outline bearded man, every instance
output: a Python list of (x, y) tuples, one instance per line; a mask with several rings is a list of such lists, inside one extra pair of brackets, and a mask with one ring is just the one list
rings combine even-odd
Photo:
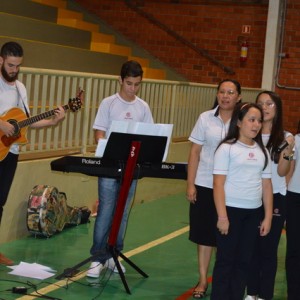
[[(1, 69), (0, 78), (0, 115), (5, 115), (6, 112), (13, 108), (18, 108), (24, 111), (24, 113), (29, 117), (29, 109), (26, 89), (23, 83), (22, 83), (17, 79), (23, 59), (23, 49), (21, 45), (15, 42), (7, 42), (2, 47), (0, 53), (0, 65)], [(2, 218), (3, 208), (7, 200), (9, 193), (17, 167), (19, 151), (19, 147), (18, 144), (12, 144), (7, 155), (0, 162), (0, 224)], [(39, 128), (56, 125), (59, 122), (64, 119), (65, 113), (63, 108), (59, 107), (55, 112), (55, 115), (50, 119), (41, 120), (31, 125), (34, 128)], [(14, 135), (16, 128), (4, 118), (0, 118), (0, 131), (1, 137), (11, 137)], [(0, 253), (0, 264), (10, 265), (14, 262)]]

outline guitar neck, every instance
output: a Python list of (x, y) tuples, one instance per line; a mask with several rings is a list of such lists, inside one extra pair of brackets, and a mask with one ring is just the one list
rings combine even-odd
[[(39, 121), (50, 117), (55, 115), (56, 108), (52, 110), (48, 111), (40, 114), (18, 122), (19, 128), (23, 128), (35, 123)], [(66, 111), (69, 109), (69, 105), (67, 104), (61, 107)]]

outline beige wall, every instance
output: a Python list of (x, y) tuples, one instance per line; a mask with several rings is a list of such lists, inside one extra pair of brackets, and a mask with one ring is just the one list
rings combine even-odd
[[(56, 186), (61, 191), (66, 192), (69, 206), (89, 206), (91, 209), (97, 198), (97, 178), (88, 176), (78, 173), (63, 173), (50, 170), (50, 165), (51, 159), (44, 159), (40, 160), (19, 162), (14, 181), (10, 192), (8, 201), (4, 209), (4, 213), (0, 230), (0, 244), (6, 242), (28, 235), (26, 223), (27, 209), (28, 198), (33, 187), (38, 184), (44, 184)], [(141, 203), (169, 195), (180, 193), (185, 190), (185, 180), (177, 180), (154, 178), (144, 178), (139, 181), (135, 200), (135, 204)], [(188, 155), (190, 144), (187, 142), (170, 144), (169, 155), (167, 161), (172, 162), (186, 162)]]

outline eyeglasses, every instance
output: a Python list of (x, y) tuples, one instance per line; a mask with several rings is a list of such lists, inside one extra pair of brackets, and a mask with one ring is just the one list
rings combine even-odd
[(217, 92), (222, 95), (226, 95), (227, 93), (228, 96), (232, 96), (236, 94), (237, 94), (237, 92), (233, 90), (224, 91), (226, 90), (221, 90)]
[(262, 108), (265, 106), (268, 108), (273, 108), (275, 105), (275, 103), (271, 102), (260, 102), (262, 103), (258, 103), (256, 104)]

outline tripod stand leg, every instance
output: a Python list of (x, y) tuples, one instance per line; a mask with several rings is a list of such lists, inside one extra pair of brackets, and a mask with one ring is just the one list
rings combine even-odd
[(118, 257), (115, 252), (114, 249), (110, 249), (110, 251), (112, 255), (112, 257), (115, 263), (115, 265), (117, 268), (118, 272), (123, 284), (125, 289), (128, 294), (131, 294), (130, 290), (128, 285), (124, 274), (120, 265), (120, 262), (118, 261)]
[(125, 261), (139, 273), (144, 277), (147, 278), (150, 277), (144, 272), (135, 264), (128, 258), (123, 254), (120, 251), (119, 256)]

